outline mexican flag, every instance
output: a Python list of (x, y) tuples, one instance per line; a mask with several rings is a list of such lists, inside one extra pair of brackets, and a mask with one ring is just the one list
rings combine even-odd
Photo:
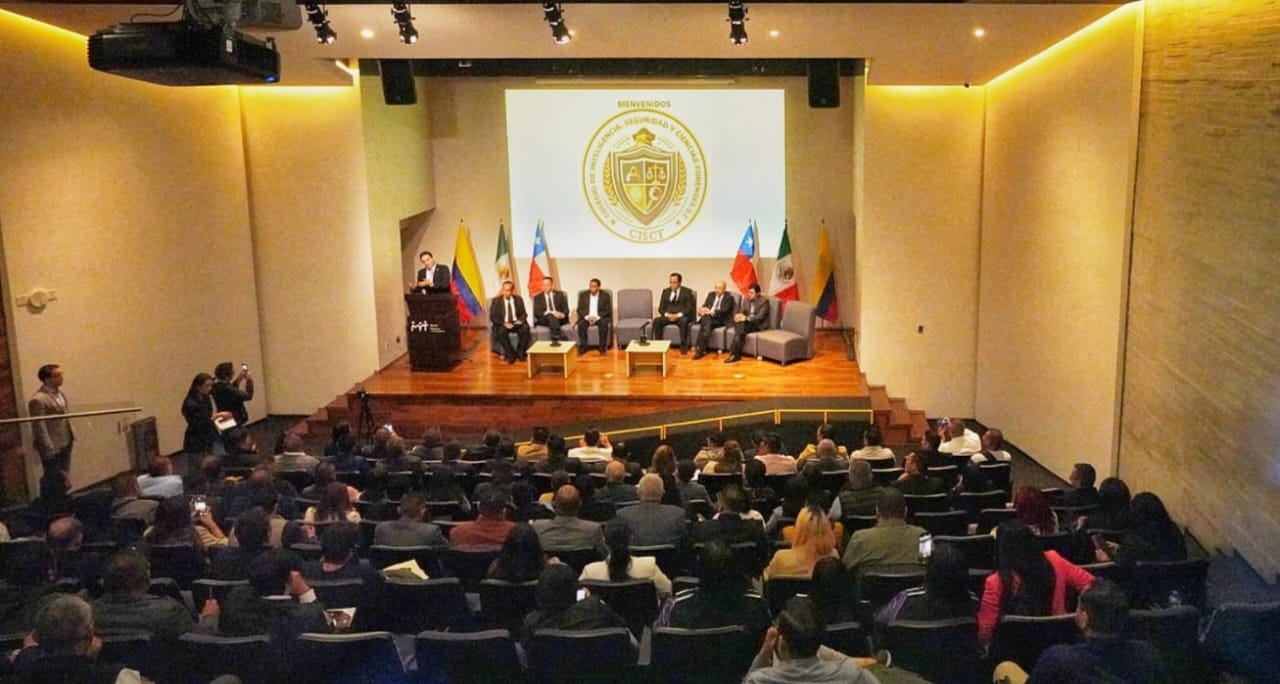
[(784, 301), (798, 300), (798, 289), (795, 278), (795, 270), (792, 259), (789, 237), (789, 227), (785, 224), (768, 294)]

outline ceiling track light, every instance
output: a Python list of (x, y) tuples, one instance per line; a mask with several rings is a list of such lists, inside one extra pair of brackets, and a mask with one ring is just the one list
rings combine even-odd
[(562, 5), (557, 3), (543, 2), (544, 19), (550, 27), (554, 43), (561, 45), (568, 44), (571, 40), (571, 35), (564, 21)]
[(408, 4), (400, 0), (392, 3), (391, 13), (394, 21), (397, 25), (399, 30), (399, 37), (401, 42), (407, 45), (416, 44), (418, 37), (418, 33), (412, 22), (414, 18), (411, 16)]
[(317, 41), (322, 44), (333, 44), (337, 39), (337, 34), (332, 28), (328, 19), (327, 9), (314, 1), (308, 2), (304, 5), (308, 21), (312, 24), (316, 33)]
[(748, 41), (748, 36), (745, 27), (745, 22), (747, 19), (747, 8), (742, 0), (730, 0), (728, 4), (728, 21), (731, 25), (730, 34), (730, 42), (734, 45), (745, 45)]

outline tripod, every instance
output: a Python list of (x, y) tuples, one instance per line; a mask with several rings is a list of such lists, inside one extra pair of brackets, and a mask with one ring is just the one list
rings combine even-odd
[(370, 440), (374, 431), (374, 423), (371, 412), (369, 395), (365, 389), (361, 388), (357, 390), (357, 395), (359, 402), (359, 414), (357, 424), (357, 435), (362, 440)]

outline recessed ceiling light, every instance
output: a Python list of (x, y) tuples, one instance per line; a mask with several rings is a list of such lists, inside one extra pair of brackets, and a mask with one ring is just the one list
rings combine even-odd
[(974, 29), (973, 34), (974, 38), (981, 38), (985, 36), (985, 29), (979, 27)]
[(360, 31), (361, 37), (365, 39), (372, 39), (375, 35), (373, 30), (369, 28), (365, 28)]
[(768, 31), (768, 35), (771, 37), (775, 38), (779, 36), (780, 32), (776, 29), (772, 29)]

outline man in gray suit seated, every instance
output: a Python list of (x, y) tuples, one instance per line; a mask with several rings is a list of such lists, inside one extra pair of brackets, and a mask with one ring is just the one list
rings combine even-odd
[(400, 519), (392, 521), (385, 521), (377, 524), (374, 531), (374, 544), (395, 547), (425, 547), (447, 548), (448, 542), (439, 526), (424, 521), (425, 501), (421, 493), (411, 491), (404, 494), (399, 505)]
[(665, 491), (665, 487), (660, 476), (650, 473), (643, 476), (638, 485), (639, 504), (618, 509), (616, 518), (622, 521), (632, 530), (632, 546), (648, 546), (664, 544), (673, 544), (677, 545), (681, 542), (685, 528), (685, 510), (679, 506), (661, 504)]
[(549, 520), (535, 520), (531, 524), (538, 535), (543, 548), (548, 552), (592, 548), (596, 549), (602, 559), (607, 555), (607, 548), (605, 544), (601, 524), (578, 518), (581, 501), (580, 493), (573, 485), (564, 485), (557, 490), (553, 499), (554, 518)]

